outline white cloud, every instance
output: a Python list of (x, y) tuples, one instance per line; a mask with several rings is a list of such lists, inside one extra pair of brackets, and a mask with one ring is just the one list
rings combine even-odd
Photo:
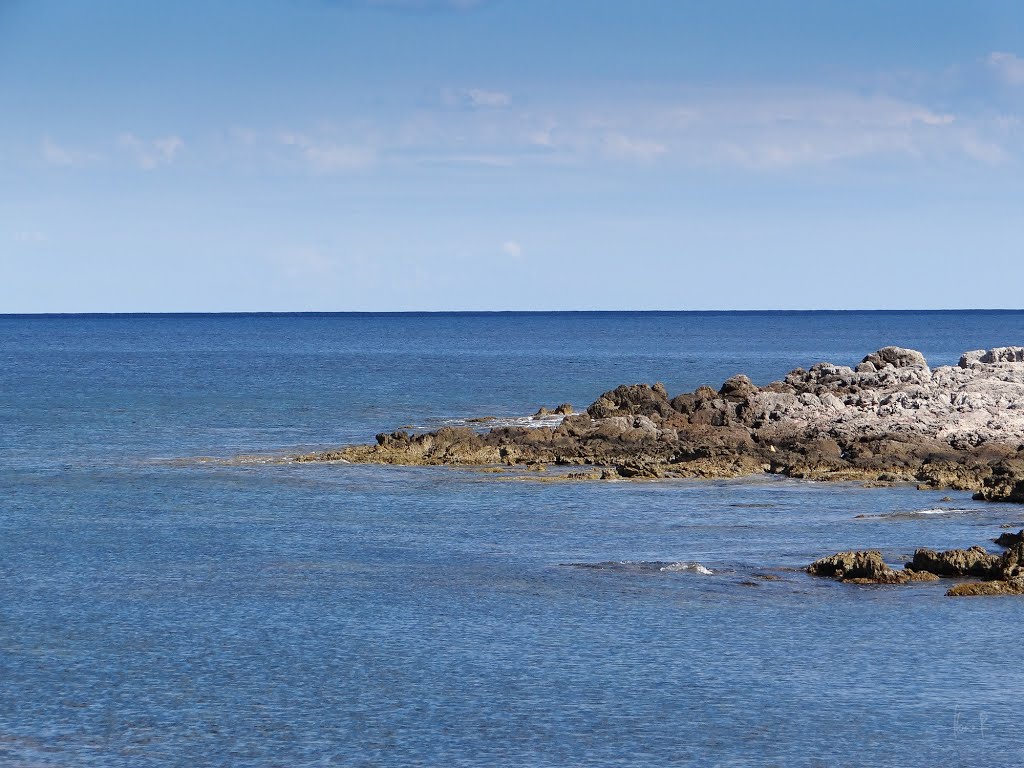
[(961, 149), (970, 158), (991, 166), (1001, 165), (1009, 160), (1009, 154), (1006, 149), (997, 143), (991, 141), (983, 140), (971, 135), (965, 135), (961, 141)]
[(26, 230), (13, 233), (13, 238), (16, 242), (25, 243), (41, 243), (47, 241), (48, 238), (46, 234), (37, 230)]
[(518, 258), (522, 256), (523, 252), (521, 244), (514, 240), (507, 240), (502, 245), (502, 250), (504, 254), (512, 258)]
[(309, 170), (321, 174), (328, 174), (355, 171), (372, 166), (376, 160), (376, 151), (371, 147), (361, 145), (336, 143), (329, 140), (316, 139), (304, 134), (286, 133), (280, 136), (280, 143), (297, 150)]
[[(490, 164), (594, 164), (614, 162), (664, 166), (730, 166), (762, 171), (827, 164), (857, 158), (879, 156), (917, 158), (954, 152), (979, 160), (978, 146), (962, 140), (969, 132), (982, 141), (985, 131), (952, 113), (907, 100), (820, 89), (756, 89), (721, 88), (660, 95), (641, 100), (610, 95), (600, 104), (562, 102), (545, 107), (532, 104), (529, 110), (459, 110), (438, 115), (426, 131), (422, 119), (417, 130), (404, 134), (406, 157), (461, 157), (487, 157)], [(454, 94), (448, 93), (447, 104), (458, 103)]]
[[(346, 173), (369, 168), (381, 161), (391, 165), (456, 165), (500, 168), (543, 165), (582, 166), (634, 165), (663, 168), (731, 168), (764, 173), (860, 162), (969, 162), (998, 166), (1014, 160), (1019, 148), (1017, 115), (980, 110), (956, 112), (909, 99), (829, 89), (705, 88), (646, 94), (642, 99), (615, 93), (602, 94), (600, 102), (565, 99), (544, 104), (533, 98), (529, 107), (510, 109), (420, 109), (403, 120), (352, 122), (343, 129), (323, 124), (304, 132), (238, 135), (236, 143), (248, 161), (296, 165), (316, 174)], [(469, 91), (448, 91), (447, 104), (471, 106)], [(489, 91), (475, 97), (477, 103), (501, 104), (503, 95)]]
[(144, 170), (153, 170), (161, 166), (169, 165), (174, 162), (176, 155), (185, 147), (184, 142), (180, 137), (173, 135), (148, 140), (140, 138), (131, 133), (123, 133), (118, 140), (120, 146), (130, 153), (139, 167)]
[(441, 91), (441, 100), (445, 105), (455, 107), (462, 107), (474, 109), (498, 109), (510, 106), (512, 100), (510, 95), (504, 92), (479, 88), (457, 89), (446, 88)]
[(509, 105), (511, 101), (510, 97), (507, 93), (496, 91), (492, 91), (481, 89), (469, 89), (466, 93), (466, 95), (472, 105), (479, 107), (504, 107)]
[(48, 136), (41, 141), (40, 149), (43, 160), (50, 165), (60, 167), (73, 167), (93, 164), (100, 159), (96, 154), (66, 147), (56, 143)]
[(663, 144), (652, 140), (632, 138), (619, 133), (611, 133), (604, 137), (603, 144), (605, 150), (611, 157), (631, 159), (643, 162), (649, 162), (666, 153), (669, 149)]
[(992, 52), (987, 59), (987, 63), (1003, 80), (1012, 85), (1024, 85), (1024, 59), (1012, 53), (1004, 52)]

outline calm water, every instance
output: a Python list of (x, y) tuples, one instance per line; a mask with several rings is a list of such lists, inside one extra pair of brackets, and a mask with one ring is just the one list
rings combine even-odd
[(875, 546), (897, 564), (918, 546), (950, 547), (987, 542), (1004, 522), (1024, 526), (1024, 508), (975, 504), (968, 495), (819, 485), (784, 481), (553, 484), (501, 482), (467, 470), (234, 464), (177, 460), (340, 444), (406, 424), (435, 425), (450, 417), (523, 414), (567, 400), (581, 407), (617, 383), (661, 380), (673, 394), (744, 371), (762, 383), (819, 360), (849, 363), (890, 342), (922, 350), (933, 365), (954, 363), (963, 350), (1024, 342), (1024, 313), (921, 313), (405, 315), (0, 318), (0, 764), (13, 766), (800, 765), (1016, 765), (1020, 763), (1023, 599), (950, 600), (941, 586), (853, 587), (810, 579), (794, 569), (836, 549)]

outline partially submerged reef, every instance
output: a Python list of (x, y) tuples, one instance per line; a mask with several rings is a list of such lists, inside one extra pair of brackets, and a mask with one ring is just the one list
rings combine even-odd
[(560, 424), (541, 426), (503, 426), (484, 431), (467, 427), (449, 427), (416, 435), (405, 431), (377, 434), (375, 445), (359, 445), (293, 457), (297, 461), (336, 461), (407, 465), (579, 467), (561, 476), (568, 479), (657, 478), (726, 478), (767, 472), (801, 479), (917, 483), (923, 487), (977, 491), (977, 499), (1024, 502), (1024, 346), (966, 352), (956, 366), (930, 368), (921, 352), (888, 346), (866, 356), (856, 368), (823, 363), (793, 370), (783, 379), (758, 388), (745, 374), (731, 377), (717, 390), (707, 386), (671, 398), (662, 384), (623, 385), (602, 395), (582, 413), (573, 413), (570, 405), (559, 406)]
[(831, 577), (843, 582), (859, 584), (903, 584), (915, 581), (935, 581), (941, 578), (976, 579), (981, 581), (958, 583), (945, 593), (950, 596), (1024, 595), (1024, 529), (1017, 534), (1005, 533), (994, 541), (1007, 549), (1002, 555), (991, 554), (981, 546), (939, 552), (929, 549), (917, 549), (911, 561), (901, 570), (893, 569), (884, 562), (881, 552), (876, 550), (842, 552), (816, 561), (807, 567), (807, 572), (814, 576)]

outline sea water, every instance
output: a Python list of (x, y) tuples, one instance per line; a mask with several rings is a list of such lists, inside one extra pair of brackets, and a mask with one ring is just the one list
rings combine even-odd
[(842, 549), (876, 547), (897, 567), (917, 547), (989, 546), (1004, 524), (1024, 528), (1024, 507), (974, 503), (967, 494), (756, 478), (732, 481), (550, 483), (506, 480), (469, 470), (276, 463), (258, 458), (366, 440), (397, 427), (432, 428), (462, 418), (520, 416), (567, 401), (580, 408), (619, 383), (663, 381), (672, 395), (745, 371), (759, 384), (822, 360), (849, 365), (887, 343), (920, 349), (933, 365), (954, 364), (964, 350), (1024, 342), (1024, 312), (632, 313), (0, 317), (0, 764), (14, 766), (647, 766), (1019, 765), (1024, 599), (946, 599), (943, 583), (871, 588), (813, 579), (800, 570), (813, 559)]

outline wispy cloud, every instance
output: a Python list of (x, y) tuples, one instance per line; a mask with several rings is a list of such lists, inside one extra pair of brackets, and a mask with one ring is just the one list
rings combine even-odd
[(1012, 85), (1024, 85), (1024, 59), (1012, 53), (1006, 52), (993, 52), (987, 58), (988, 65), (1006, 82)]
[[(723, 167), (768, 172), (878, 159), (911, 161), (961, 159), (995, 166), (1012, 160), (1013, 115), (958, 114), (911, 100), (822, 89), (716, 89), (657, 94), (641, 100), (610, 96), (599, 104), (564, 99), (546, 105), (534, 99), (529, 108), (489, 108), (421, 110), (389, 123), (362, 123), (362, 138), (356, 129), (288, 133), (278, 136), (278, 144), (295, 152), (306, 169), (318, 173), (336, 173), (363, 169), (375, 164), (470, 165), (499, 168), (528, 165), (610, 165), (649, 167)], [(472, 96), (474, 103), (498, 105), (507, 103), (502, 91), (485, 91)], [(468, 92), (448, 93), (448, 102), (471, 104)]]
[(289, 132), (281, 135), (279, 141), (283, 146), (294, 149), (299, 155), (307, 169), (319, 174), (327, 174), (356, 171), (370, 167), (376, 162), (376, 151), (372, 146), (354, 144), (340, 143), (332, 140), (312, 137), (306, 134)]
[(185, 146), (184, 142), (180, 137), (173, 135), (151, 139), (143, 139), (131, 133), (122, 133), (118, 139), (119, 145), (131, 155), (138, 167), (144, 170), (152, 170), (172, 164), (178, 154)]
[(505, 92), (480, 88), (455, 89), (447, 88), (442, 90), (441, 95), (442, 104), (452, 107), (460, 107), (476, 109), (496, 109), (510, 106), (512, 100), (510, 95)]
[(627, 136), (620, 133), (610, 133), (603, 137), (603, 147), (608, 154), (613, 157), (637, 160), (643, 162), (650, 162), (669, 151), (665, 145), (657, 141)]
[(505, 255), (512, 258), (520, 258), (523, 254), (523, 249), (520, 243), (514, 240), (507, 240), (502, 245), (502, 250)]
[(48, 238), (46, 234), (38, 230), (21, 230), (13, 233), (13, 240), (20, 243), (35, 244), (46, 242)]
[(47, 164), (58, 167), (71, 167), (91, 165), (100, 160), (100, 156), (95, 153), (60, 145), (47, 136), (42, 139), (40, 146), (40, 151), (43, 159)]

